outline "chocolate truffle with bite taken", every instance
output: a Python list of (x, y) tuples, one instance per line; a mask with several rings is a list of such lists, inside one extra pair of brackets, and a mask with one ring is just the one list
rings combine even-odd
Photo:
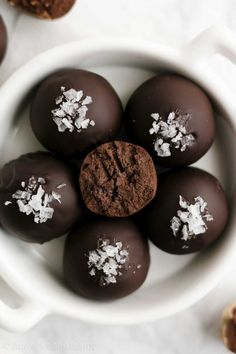
[(183, 77), (177, 75), (169, 74), (156, 76), (143, 83), (132, 95), (126, 107), (126, 117), (127, 125), (134, 142), (148, 149), (158, 164), (165, 167), (185, 166), (194, 163), (204, 155), (211, 146), (215, 136), (215, 120), (211, 102), (203, 90), (193, 82)]
[(152, 159), (145, 149), (136, 145), (120, 141), (114, 141), (101, 145), (87, 155), (83, 162), (80, 172), (80, 188), (85, 203), (88, 208), (95, 213), (110, 217), (125, 217), (134, 214), (146, 206), (155, 197), (157, 186), (157, 174)]
[(61, 155), (80, 158), (97, 146), (114, 138), (120, 129), (122, 117), (122, 106), (118, 96), (110, 84), (102, 77), (92, 72), (74, 69), (68, 69), (53, 74), (44, 80), (40, 85), (32, 102), (31, 115), (31, 123), (33, 131), (40, 142), (48, 149)]
[(228, 214), (228, 209), (225, 195), (219, 182), (214, 176), (200, 169), (188, 167), (165, 173), (159, 178), (159, 185), (158, 194), (152, 205), (145, 211), (145, 215), (142, 219), (147, 237), (149, 237), (156, 246), (169, 253), (176, 254), (185, 254), (200, 251), (204, 249), (215, 241), (222, 233), (226, 225)]
[(147, 240), (143, 237), (135, 224), (130, 219), (110, 219), (98, 217), (94, 217), (93, 219), (84, 221), (67, 237), (64, 253), (64, 272), (65, 280), (69, 287), (77, 294), (87, 298), (98, 300), (112, 300), (123, 297), (133, 292), (141, 286), (145, 280), (149, 267), (150, 258)]
[(36, 243), (43, 243), (67, 233), (82, 215), (79, 199), (71, 170), (65, 163), (55, 158), (48, 153), (37, 152), (24, 155), (6, 164), (0, 172), (0, 221), (4, 229), (25, 241)]

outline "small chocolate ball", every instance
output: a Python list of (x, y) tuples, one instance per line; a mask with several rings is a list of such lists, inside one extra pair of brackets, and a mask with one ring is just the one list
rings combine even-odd
[(5, 55), (7, 47), (7, 31), (3, 20), (0, 14), (0, 63), (1, 63)]
[(54, 19), (59, 18), (67, 14), (74, 4), (76, 0), (8, 0), (11, 5), (14, 6), (18, 6), (32, 15), (45, 19)]
[(81, 158), (85, 154), (98, 145), (102, 143), (113, 139), (120, 129), (122, 116), (122, 105), (116, 93), (109, 83), (102, 77), (94, 73), (81, 70), (71, 69), (62, 71), (51, 75), (41, 83), (32, 104), (31, 115), (31, 124), (34, 132), (39, 141), (48, 149), (61, 155)]
[(68, 237), (66, 241), (64, 255), (64, 271), (65, 281), (72, 290), (81, 296), (97, 300), (111, 300), (123, 297), (133, 292), (142, 285), (146, 277), (150, 263), (149, 250), (147, 240), (143, 238), (136, 226), (128, 219), (108, 219), (95, 217), (94, 219), (85, 221), (78, 226), (77, 230), (73, 231)]
[(218, 238), (222, 233), (226, 225), (228, 214), (228, 209), (225, 195), (219, 182), (214, 176), (202, 170), (195, 168), (184, 168), (165, 173), (159, 179), (158, 195), (149, 209), (145, 211), (145, 215), (142, 222), (144, 223), (146, 234), (157, 247), (169, 253), (176, 254), (185, 254), (200, 251), (208, 246)]
[(53, 157), (48, 153), (37, 152), (24, 155), (6, 164), (2, 169), (0, 173), (0, 221), (2, 225), (6, 230), (25, 241), (36, 243), (43, 243), (60, 236), (68, 232), (81, 216), (81, 209), (72, 173), (69, 167), (63, 162)]
[(201, 88), (191, 81), (183, 77), (169, 74), (165, 75), (156, 76), (145, 82), (134, 92), (129, 101), (126, 108), (126, 117), (128, 128), (135, 142), (145, 147), (153, 156), (158, 164), (166, 167), (183, 166), (191, 164), (195, 162), (205, 154), (212, 144), (215, 134), (215, 121), (211, 102)]
[(146, 206), (155, 196), (157, 187), (157, 174), (152, 160), (149, 154), (142, 147), (129, 143), (118, 141), (114, 141), (101, 145), (87, 155), (83, 162), (80, 172), (80, 187), (83, 198), (86, 205), (94, 213), (110, 217), (125, 217), (134, 214)]
[(236, 353), (236, 304), (234, 303), (225, 309), (222, 317), (221, 328), (221, 333), (223, 341), (226, 347), (231, 351), (235, 353)]

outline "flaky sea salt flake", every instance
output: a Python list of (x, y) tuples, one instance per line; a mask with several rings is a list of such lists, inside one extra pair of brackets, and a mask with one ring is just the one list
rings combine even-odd
[(57, 189), (60, 189), (66, 187), (66, 184), (64, 183), (59, 185), (58, 184)]
[(89, 252), (87, 256), (88, 258), (87, 265), (88, 263), (89, 273), (92, 277), (94, 274), (99, 275), (99, 284), (102, 286), (108, 285), (111, 283), (116, 283), (118, 279), (115, 279), (123, 274), (120, 270), (126, 262), (129, 254), (127, 250), (123, 248), (122, 242), (116, 242), (115, 245), (111, 243), (109, 239), (100, 239), (98, 242), (97, 249)]
[(150, 135), (155, 135), (154, 144), (154, 148), (157, 153), (158, 157), (166, 157), (171, 156), (171, 148), (179, 150), (184, 153), (188, 147), (193, 145), (195, 141), (195, 137), (191, 134), (187, 134), (186, 126), (191, 116), (190, 114), (183, 114), (177, 110), (174, 112), (170, 112), (165, 122), (159, 114), (160, 113), (152, 113), (150, 117), (154, 119), (152, 126), (149, 130)]
[(95, 125), (95, 122), (86, 117), (88, 109), (87, 105), (90, 105), (93, 101), (91, 96), (84, 96), (83, 90), (76, 91), (76, 90), (72, 88), (66, 91), (65, 87), (61, 87), (62, 95), (55, 99), (55, 103), (57, 107), (51, 111), (53, 120), (57, 126), (59, 132), (64, 132), (67, 130), (72, 133), (76, 128), (79, 133), (83, 130)]
[(179, 235), (183, 241), (187, 241), (196, 236), (202, 234), (206, 232), (208, 228), (206, 223), (214, 220), (212, 215), (209, 212), (207, 208), (207, 203), (203, 199), (203, 198), (199, 196), (194, 198), (194, 203), (192, 204), (180, 195), (179, 198), (179, 204), (180, 208), (177, 212), (177, 216), (174, 216), (171, 220), (170, 227), (175, 237)]
[(60, 203), (60, 198), (61, 198), (60, 194), (54, 192), (50, 193), (46, 193), (44, 189), (44, 185), (46, 184), (46, 180), (42, 177), (38, 177), (37, 179), (33, 176), (28, 179), (28, 182), (22, 180), (21, 184), (22, 190), (18, 190), (12, 194), (12, 201), (7, 201), (3, 204), (7, 205), (11, 204), (15, 201), (18, 206), (20, 212), (25, 213), (23, 214), (29, 215), (33, 214), (35, 224), (36, 223), (43, 223), (52, 218), (54, 213), (54, 208), (50, 207), (50, 203), (54, 200)]

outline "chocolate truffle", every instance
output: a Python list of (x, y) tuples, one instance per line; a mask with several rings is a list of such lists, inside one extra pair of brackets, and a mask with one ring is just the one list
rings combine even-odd
[(146, 234), (157, 247), (169, 253), (176, 254), (185, 254), (199, 251), (205, 248), (218, 238), (222, 233), (226, 225), (228, 213), (226, 198), (218, 180), (210, 174), (202, 170), (195, 168), (184, 168), (163, 174), (159, 180), (159, 185), (158, 194), (150, 209), (145, 211), (146, 215), (143, 218)]
[(221, 327), (221, 333), (223, 341), (226, 347), (231, 351), (235, 353), (236, 353), (236, 305), (234, 302), (233, 304), (229, 306), (224, 310), (222, 318)]
[(110, 217), (125, 217), (133, 214), (145, 207), (155, 196), (157, 187), (157, 176), (153, 162), (149, 154), (142, 147), (129, 143), (118, 141), (114, 141), (101, 145), (87, 155), (83, 162), (80, 172), (80, 188), (85, 203), (88, 208), (95, 213)]
[(81, 157), (93, 148), (102, 143), (113, 139), (120, 129), (122, 114), (122, 108), (121, 103), (116, 93), (109, 83), (102, 77), (94, 73), (82, 70), (70, 69), (55, 73), (43, 81), (39, 87), (32, 104), (31, 115), (31, 123), (33, 131), (40, 142), (47, 148), (52, 151), (65, 156), (74, 156)]
[(11, 5), (13, 6), (17, 6), (21, 8), (31, 14), (44, 19), (55, 19), (64, 16), (71, 9), (74, 4), (76, 0), (8, 0)]
[(0, 63), (1, 63), (5, 55), (6, 50), (7, 46), (7, 33), (5, 25), (1, 16), (0, 14)]
[(2, 225), (7, 231), (28, 242), (43, 243), (67, 233), (80, 217), (81, 211), (76, 189), (71, 171), (65, 163), (53, 157), (48, 153), (42, 153), (41, 152), (24, 155), (10, 162), (3, 167), (0, 173), (0, 221)]
[(139, 231), (133, 222), (128, 219), (113, 219), (99, 218), (95, 217), (94, 219), (85, 221), (74, 231), (69, 235), (66, 241), (64, 255), (64, 271), (65, 281), (72, 290), (78, 294), (85, 297), (97, 300), (111, 300), (123, 297), (133, 292), (142, 285), (146, 277), (148, 270), (150, 261), (149, 256), (149, 250), (147, 240), (143, 238)]
[(205, 154), (212, 144), (215, 134), (215, 122), (211, 102), (201, 88), (191, 81), (183, 77), (169, 74), (165, 75), (155, 76), (144, 83), (134, 92), (127, 105), (126, 110), (126, 117), (128, 128), (133, 137), (134, 141), (148, 149), (158, 164), (166, 167), (183, 166), (191, 164), (198, 160)]

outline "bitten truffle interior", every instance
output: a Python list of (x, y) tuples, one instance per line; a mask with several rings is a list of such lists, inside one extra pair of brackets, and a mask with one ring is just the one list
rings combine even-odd
[(154, 198), (157, 187), (157, 177), (155, 168), (152, 160), (148, 153), (141, 147), (133, 144), (119, 141), (114, 141), (100, 146), (87, 155), (81, 167), (80, 176), (80, 186), (82, 195), (86, 205), (92, 212), (109, 217), (125, 217), (133, 214), (144, 208)]

